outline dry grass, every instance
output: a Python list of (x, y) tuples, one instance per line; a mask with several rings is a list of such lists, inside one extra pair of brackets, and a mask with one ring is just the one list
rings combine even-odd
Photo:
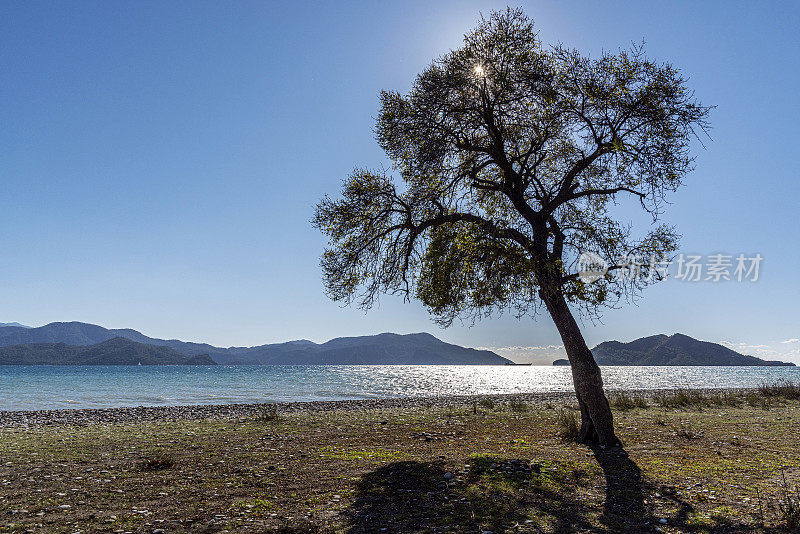
[(508, 404), (509, 408), (512, 412), (519, 413), (523, 413), (528, 411), (530, 407), (526, 402), (515, 400), (511, 400)]
[(649, 404), (648, 403), (646, 397), (641, 394), (636, 394), (636, 395), (623, 391), (613, 392), (609, 395), (609, 401), (612, 407), (616, 409), (625, 411), (637, 408), (647, 408)]
[(763, 384), (758, 388), (759, 393), (764, 397), (791, 399), (790, 400), (800, 399), (800, 383), (796, 383), (790, 380), (783, 380), (771, 383)]
[(781, 471), (781, 497), (776, 504), (781, 516), (781, 522), (789, 531), (796, 532), (800, 532), (800, 494), (796, 485), (793, 490), (787, 481), (785, 472)]
[(701, 407), (705, 406), (709, 404), (709, 396), (697, 390), (677, 389), (676, 390), (667, 392), (660, 392), (654, 395), (655, 402), (660, 406), (664, 408), (674, 408)]
[(558, 434), (562, 442), (568, 443), (577, 441), (580, 429), (580, 417), (578, 412), (564, 408), (562, 408), (557, 411), (557, 420)]

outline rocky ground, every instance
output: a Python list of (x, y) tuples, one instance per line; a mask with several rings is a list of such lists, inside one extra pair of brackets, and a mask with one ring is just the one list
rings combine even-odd
[(593, 449), (568, 441), (576, 416), (571, 395), (564, 394), (291, 404), (274, 406), (248, 405), (40, 412), (0, 412), (0, 532), (355, 532), (673, 532), (791, 532), (800, 519), (796, 486), (800, 477), (800, 399), (776, 391), (615, 393), (612, 400), (625, 451)]

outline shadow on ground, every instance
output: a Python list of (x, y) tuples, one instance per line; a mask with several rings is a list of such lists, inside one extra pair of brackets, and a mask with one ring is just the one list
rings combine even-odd
[[(665, 518), (670, 528), (688, 532), (708, 531), (688, 521), (695, 510), (669, 487), (648, 485), (636, 463), (622, 450), (607, 451), (597, 448), (592, 450), (604, 476), (605, 488), (581, 470), (563, 470), (555, 466), (545, 467), (527, 460), (484, 456), (470, 459), (458, 469), (441, 462), (395, 462), (368, 473), (358, 483), (354, 502), (345, 513), (351, 533), (480, 532), (490, 531), (496, 534), (511, 532), (652, 532), (662, 525), (660, 519)], [(739, 525), (728, 525), (711, 531), (738, 532), (745, 530)], [(654, 502), (660, 503), (658, 516), (652, 508)]]
[(557, 532), (574, 532), (578, 530), (591, 530), (591, 524), (587, 517), (587, 509), (571, 493), (554, 491), (545, 480), (548, 475), (536, 472), (539, 467), (522, 460), (483, 457), (471, 459), (468, 467), (454, 474), (449, 472), (442, 462), (398, 462), (386, 465), (364, 476), (358, 486), (356, 500), (348, 512), (352, 533), (367, 533), (378, 532), (401, 533), (440, 531), (461, 532), (480, 532), (489, 530), (496, 533), (515, 531), (517, 526), (535, 531), (544, 526)]

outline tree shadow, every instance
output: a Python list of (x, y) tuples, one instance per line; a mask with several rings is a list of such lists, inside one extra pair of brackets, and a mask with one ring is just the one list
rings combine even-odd
[(448, 472), (443, 462), (397, 462), (386, 465), (363, 476), (356, 489), (356, 500), (345, 513), (352, 533), (476, 532), (491, 531), (495, 534), (514, 531), (523, 526), (529, 531), (571, 532), (596, 530), (587, 517), (588, 508), (568, 491), (556, 491), (546, 480), (547, 474), (537, 473), (538, 467), (525, 460), (482, 457), (469, 459), (470, 465), (456, 474)]
[(623, 527), (641, 532), (653, 530), (655, 519), (650, 510), (645, 508), (645, 489), (640, 468), (622, 448), (604, 449), (598, 446), (592, 446), (591, 449), (595, 459), (602, 469), (605, 480), (605, 497), (601, 519), (604, 524), (611, 528)]
[[(591, 481), (579, 482), (580, 470), (572, 472), (555, 467), (545, 468), (528, 460), (486, 456), (470, 458), (460, 469), (450, 472), (443, 461), (420, 462), (408, 461), (390, 463), (362, 476), (355, 489), (355, 501), (343, 513), (350, 533), (480, 532), (491, 531), (495, 534), (510, 532), (656, 532), (663, 518), (671, 528), (683, 532), (696, 532), (703, 529), (691, 523), (694, 507), (680, 496), (675, 488), (647, 482), (638, 465), (621, 449), (602, 449), (597, 446), (591, 450), (603, 473), (605, 484), (602, 505), (596, 499), (587, 498), (587, 492), (598, 487)], [(749, 526), (728, 524), (719, 528), (710, 527), (710, 531), (753, 531)], [(657, 503), (661, 511), (656, 514), (654, 507)]]
[[(632, 532), (653, 532), (663, 524), (682, 532), (768, 532), (769, 530), (737, 522), (732, 517), (720, 524), (694, 523), (691, 520), (697, 509), (683, 497), (675, 487), (650, 482), (645, 479), (639, 467), (622, 448), (604, 449), (593, 445), (591, 448), (595, 459), (602, 469), (606, 483), (603, 511), (600, 519), (604, 526), (613, 532), (619, 531)], [(655, 507), (658, 503), (662, 512), (656, 513)], [(669, 509), (670, 513), (665, 513), (664, 509)]]

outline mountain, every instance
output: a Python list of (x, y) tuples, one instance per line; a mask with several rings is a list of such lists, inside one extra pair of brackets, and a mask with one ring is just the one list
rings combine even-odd
[(7, 327), (15, 327), (28, 328), (32, 328), (25, 325), (23, 325), (17, 322), (13, 322), (9, 323), (0, 323), (0, 328)]
[(191, 343), (175, 340), (165, 340), (148, 337), (135, 330), (129, 329), (109, 329), (96, 325), (79, 322), (55, 322), (36, 328), (14, 327), (6, 327), (0, 328), (0, 347), (20, 344), (41, 343), (62, 343), (75, 346), (97, 344), (118, 337), (129, 339), (141, 343), (168, 347), (190, 356), (205, 354), (225, 353), (228, 349), (221, 349), (207, 344)]
[[(609, 341), (601, 343), (591, 350), (598, 365), (706, 366), (793, 366), (793, 363), (763, 360), (754, 356), (744, 355), (716, 343), (702, 341), (677, 333), (670, 336), (662, 334), (637, 339), (628, 343)], [(569, 365), (568, 360), (555, 360), (552, 365)]]
[[(490, 351), (466, 348), (446, 343), (427, 333), (421, 333), (402, 335), (390, 333), (368, 336), (337, 338), (319, 345), (312, 342), (293, 342), (255, 347), (232, 357), (229, 363), (240, 363), (312, 365), (377, 365), (384, 364), (407, 365), (449, 364), (472, 365), (502, 365), (510, 361)], [(218, 358), (219, 363), (226, 363), (226, 358)]]
[(122, 338), (141, 344), (172, 349), (184, 357), (207, 355), (219, 364), (321, 365), (325, 364), (348, 365), (410, 364), (448, 364), (501, 365), (511, 362), (490, 351), (470, 349), (446, 343), (427, 333), (420, 333), (403, 335), (388, 333), (371, 336), (337, 338), (321, 344), (306, 340), (299, 340), (253, 347), (237, 347), (221, 348), (206, 344), (151, 338), (133, 329), (108, 329), (92, 324), (76, 322), (58, 322), (35, 328), (25, 328), (12, 326), (0, 328), (0, 347), (37, 344), (62, 344), (68, 346), (85, 346), (96, 345), (117, 338)]
[(69, 345), (65, 343), (33, 343), (0, 347), (0, 365), (167, 365), (183, 364), (188, 365), (213, 365), (217, 364), (207, 355), (201, 355), (189, 357), (168, 347), (138, 343), (122, 337), (116, 337), (103, 342), (87, 346)]

